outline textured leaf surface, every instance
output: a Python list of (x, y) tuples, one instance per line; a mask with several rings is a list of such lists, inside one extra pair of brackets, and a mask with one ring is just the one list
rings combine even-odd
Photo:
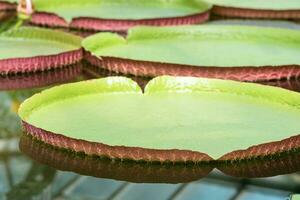
[(80, 48), (81, 38), (64, 32), (48, 30), (39, 28), (21, 27), (23, 28), (15, 29), (0, 34), (0, 44), (1, 42), (0, 51), (0, 59), (18, 58), (22, 58), (46, 55), (54, 55), (69, 51), (76, 50)]
[(198, 66), (217, 67), (247, 67), (294, 65), (300, 65), (300, 60), (299, 53), (300, 32), (291, 30), (240, 26), (225, 26), (204, 25), (200, 26), (164, 27), (137, 27), (130, 30), (127, 39), (112, 33), (101, 33), (91, 36), (83, 41), (83, 45), (85, 49), (100, 57), (113, 57), (144, 61), (179, 64)]
[(299, 134), (300, 126), (300, 95), (296, 93), (282, 89), (254, 84), (220, 80), (176, 77), (160, 77), (153, 80), (148, 84), (143, 95), (135, 82), (125, 78), (113, 78), (109, 78), (64, 85), (45, 91), (25, 101), (19, 112), (22, 120), (38, 128), (63, 135), (72, 138), (101, 143), (113, 146), (139, 147), (151, 149), (169, 149), (190, 150), (205, 153), (216, 159), (227, 153), (237, 150), (244, 149), (254, 145), (281, 140)]
[(57, 0), (34, 0), (36, 10), (41, 11), (55, 13), (64, 18), (65, 20), (70, 21), (76, 17), (92, 17), (108, 19), (150, 19), (157, 18), (174, 17), (190, 15), (202, 12), (207, 10), (211, 7), (208, 4), (201, 2), (193, 0), (188, 1), (180, 0), (154, 0), (150, 1), (142, 0), (116, 0), (112, 1), (106, 0), (91, 0), (87, 1), (77, 0), (67, 0), (63, 1)]

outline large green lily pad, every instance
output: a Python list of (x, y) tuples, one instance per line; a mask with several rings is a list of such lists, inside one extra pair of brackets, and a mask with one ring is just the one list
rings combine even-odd
[(83, 40), (83, 46), (95, 55), (99, 57), (113, 57), (137, 60), (198, 66), (217, 67), (241, 67), (252, 66), (256, 67), (265, 66), (276, 66), (294, 64), (300, 64), (300, 57), (298, 56), (300, 51), (300, 45), (296, 43), (300, 42), (300, 32), (296, 31), (279, 29), (239, 26), (201, 25), (199, 26), (169, 27), (138, 27), (131, 29), (126, 39), (116, 34), (110, 33), (100, 33)]
[(43, 70), (49, 68), (72, 64), (75, 63), (81, 59), (81, 38), (67, 33), (39, 28), (24, 27), (16, 29), (13, 29), (0, 34), (0, 73), (11, 73)]
[(190, 15), (205, 11), (209, 9), (210, 5), (200, 1), (190, 0), (191, 1), (179, 0), (170, 0), (172, 1), (160, 0), (145, 1), (135, 0), (116, 0), (112, 1), (106, 0), (90, 0), (86, 1), (78, 0), (67, 0), (63, 1), (57, 0), (34, 0), (35, 10), (40, 11), (54, 13), (64, 18), (65, 20), (70, 21), (74, 18), (79, 17), (92, 17), (106, 19), (150, 19), (157, 18), (174, 17)]
[(87, 154), (134, 160), (185, 162), (189, 161), (193, 162), (210, 161), (211, 159), (230, 160), (246, 159), (261, 156), (268, 156), (298, 148), (297, 139), (300, 128), (300, 112), (299, 108), (300, 94), (286, 90), (268, 86), (230, 81), (185, 77), (160, 77), (153, 80), (147, 85), (144, 94), (136, 83), (127, 78), (117, 77), (110, 77), (60, 86), (45, 91), (25, 101), (21, 106), (19, 113), (24, 123), (25, 130), (39, 139), (52, 145), (76, 151), (81, 151)]
[(300, 46), (300, 32), (291, 30), (258, 27), (236, 26), (206, 25), (201, 25), (197, 26), (167, 27), (137, 27), (130, 30), (126, 39), (116, 34), (110, 33), (100, 33), (84, 39), (82, 44), (85, 49), (100, 59), (97, 63), (90, 59), (92, 63), (113, 70), (138, 75), (152, 76), (159, 75), (186, 75), (236, 79), (252, 81), (254, 80), (277, 79), (295, 76), (299, 73), (300, 57), (299, 58)]
[(33, 24), (51, 27), (61, 27), (84, 30), (99, 31), (103, 31), (126, 32), (130, 27), (138, 25), (169, 25), (192, 24), (201, 23), (209, 19), (210, 4), (197, 0), (191, 0), (187, 1), (183, 0), (154, 0), (150, 1), (130, 0), (116, 0), (112, 1), (106, 0), (90, 0), (86, 1), (76, 0), (68, 0), (64, 1), (54, 0), (34, 0), (35, 12), (32, 17), (31, 22)]

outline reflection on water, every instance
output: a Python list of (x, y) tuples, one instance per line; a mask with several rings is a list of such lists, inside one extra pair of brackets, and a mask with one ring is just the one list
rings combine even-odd
[(249, 178), (268, 177), (286, 174), (294, 173), (300, 171), (300, 152), (291, 152), (291, 153), (279, 156), (275, 158), (271, 158), (268, 160), (255, 160), (245, 161), (238, 163), (227, 163), (229, 164), (219, 166), (218, 169), (224, 173), (236, 177)]
[(212, 167), (206, 165), (200, 166), (168, 165), (138, 163), (114, 161), (106, 159), (101, 159), (93, 157), (89, 157), (59, 150), (48, 145), (40, 142), (25, 134), (21, 137), (20, 144), (20, 150), (33, 159), (39, 162), (64, 171), (73, 171), (80, 174), (85, 175), (93, 176), (101, 178), (106, 178), (139, 183), (175, 183), (192, 182), (208, 175), (212, 168)]
[(107, 178), (125, 181), (141, 183), (179, 183), (196, 181), (206, 176), (215, 168), (230, 176), (246, 178), (268, 177), (293, 173), (300, 171), (300, 152), (294, 152), (276, 157), (269, 160), (252, 160), (239, 162), (235, 162), (218, 165), (173, 165), (171, 164), (165, 165), (146, 163), (123, 162), (86, 156), (79, 154), (64, 151), (60, 149), (54, 148), (33, 138), (27, 134), (23, 134), (20, 141), (20, 150), (34, 160), (63, 171), (72, 171), (81, 174), (103, 178)]
[(39, 199), (51, 199), (51, 192), (49, 189), (52, 183), (56, 173), (56, 170), (29, 160), (24, 157), (19, 150), (19, 138), (22, 132), (20, 124), (20, 120), (17, 114), (18, 107), (23, 101), (44, 88), (56, 84), (65, 83), (82, 79), (81, 74), (82, 69), (81, 65), (75, 65), (53, 71), (53, 70), (50, 71), (32, 74), (27, 74), (11, 76), (0, 76), (0, 158), (0, 199), (12, 199), (16, 200)]
[(6, 198), (9, 199), (20, 200), (38, 198), (36, 197), (41, 197), (41, 199), (47, 199), (47, 196), (49, 196), (49, 187), (53, 180), (55, 176), (56, 170), (47, 167), (33, 162), (26, 176), (21, 182), (17, 184), (12, 186), (11, 190), (6, 194)]
[(82, 69), (82, 64), (78, 64), (70, 66), (61, 69), (42, 72), (24, 74), (20, 74), (11, 76), (0, 76), (0, 90), (14, 90), (27, 89), (41, 87), (70, 82), (75, 80), (79, 77), (80, 77)]
[[(0, 77), (0, 91), (0, 195), (0, 199), (56, 199), (76, 199), (75, 196), (86, 195), (91, 195), (92, 186), (90, 181), (95, 181), (99, 184), (103, 184), (103, 190), (96, 189), (95, 193), (101, 191), (103, 195), (110, 191), (103, 199), (117, 195), (116, 192), (127, 192), (131, 190), (126, 187), (144, 188), (151, 187), (155, 188), (151, 194), (156, 193), (161, 195), (159, 191), (170, 187), (163, 184), (133, 186), (121, 181), (126, 181), (138, 183), (183, 183), (200, 180), (200, 183), (210, 188), (219, 187), (229, 187), (227, 183), (222, 180), (222, 184), (210, 184), (214, 181), (218, 182), (226, 175), (215, 175), (214, 172), (207, 176), (211, 171), (213, 167), (205, 166), (199, 166), (195, 167), (150, 165), (130, 163), (123, 163), (84, 157), (57, 150), (33, 141), (27, 137), (22, 137), (20, 144), (21, 150), (39, 163), (34, 162), (19, 152), (18, 143), (21, 132), (20, 121), (16, 114), (18, 107), (22, 101), (45, 88), (53, 85), (87, 79), (121, 75), (85, 65), (83, 71), (81, 66), (66, 68), (56, 71), (51, 71), (42, 73), (9, 77)], [(263, 177), (272, 176), (300, 171), (299, 166), (299, 155), (295, 153), (287, 157), (283, 156), (274, 160), (230, 164), (216, 167), (222, 172), (231, 176), (242, 177)], [(293, 179), (296, 174), (280, 177), (288, 182), (288, 186), (282, 186), (283, 182), (277, 183), (273, 179), (261, 179), (270, 186), (278, 184), (278, 188), (290, 188), (288, 190), (299, 191), (295, 186), (300, 183)], [(300, 80), (281, 81), (262, 83), (282, 87), (296, 91), (300, 91)], [(131, 77), (143, 88), (150, 79), (139, 77)], [(174, 194), (187, 185), (175, 185), (171, 190), (170, 195)], [(241, 179), (233, 179), (232, 185), (239, 185)], [(85, 179), (83, 175), (98, 177), (97, 179)], [(77, 172), (75, 174), (61, 171), (68, 171)], [(206, 197), (202, 194), (203, 199), (212, 199)], [(219, 195), (213, 191), (211, 195)], [(235, 187), (234, 191), (239, 192)], [(116, 181), (108, 179), (121, 180)]]

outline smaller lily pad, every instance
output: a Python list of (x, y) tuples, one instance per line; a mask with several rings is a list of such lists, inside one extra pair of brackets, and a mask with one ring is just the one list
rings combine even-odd
[(212, 10), (213, 14), (225, 17), (249, 18), (257, 18), (278, 19), (300, 19), (300, 1), (296, 0), (290, 0), (286, 1), (278, 0), (269, 0), (265, 1), (259, 0), (205, 0), (208, 2), (213, 4), (214, 6)]
[(30, 72), (42, 71), (54, 68), (58, 68), (64, 66), (74, 64), (78, 62), (82, 59), (81, 38), (67, 33), (39, 28), (24, 27), (16, 29), (13, 29), (0, 34), (0, 74), (10, 74)]
[(148, 1), (132, 0), (128, 1), (122, 0), (116, 0), (112, 1), (108, 0), (90, 0), (86, 1), (78, 0), (67, 0), (63, 1), (57, 0), (34, 0), (34, 4), (36, 12), (32, 15), (31, 23), (34, 24), (53, 27), (68, 27), (76, 29), (80, 29), (98, 31), (111, 31), (122, 32), (127, 31), (128, 28), (138, 25), (168, 25), (191, 24), (200, 23), (206, 21), (209, 16), (210, 5), (201, 1), (193, 0), (186, 1), (184, 0), (154, 0)]
[(25, 134), (21, 137), (19, 146), (21, 151), (36, 161), (62, 171), (71, 171), (82, 175), (86, 175), (101, 178), (105, 178), (138, 183), (182, 183), (196, 181), (208, 175), (211, 171), (213, 167), (209, 165), (193, 165), (189, 166), (181, 165), (162, 165), (142, 163), (138, 163), (114, 161), (92, 157), (88, 157), (59, 149), (53, 147), (34, 139), (34, 138)]
[(300, 75), (300, 32), (293, 30), (247, 26), (197, 25), (191, 26), (165, 27), (137, 27), (130, 29), (126, 38), (112, 33), (99, 33), (84, 39), (82, 44), (86, 51), (90, 52), (86, 58), (92, 64), (112, 71), (139, 76), (155, 77), (161, 75), (186, 76), (192, 76), (213, 78), (230, 79), (244, 81), (256, 81), (282, 79), (296, 77)]
[(293, 151), (299, 148), (300, 112), (299, 106), (300, 94), (279, 88), (256, 84), (212, 79), (185, 77), (159, 77), (149, 82), (143, 93), (136, 83), (129, 79), (122, 77), (105, 78), (59, 86), (42, 92), (25, 101), (20, 107), (19, 114), (23, 122), (24, 129), (27, 133), (40, 140), (51, 145), (77, 152), (82, 152), (86, 154), (107, 157), (111, 159), (132, 160), (136, 161), (192, 163), (217, 161), (218, 162), (273, 157), (285, 152)]

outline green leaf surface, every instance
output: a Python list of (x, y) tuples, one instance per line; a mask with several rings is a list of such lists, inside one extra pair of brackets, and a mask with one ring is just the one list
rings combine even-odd
[(287, 1), (279, 0), (205, 0), (205, 1), (215, 5), (228, 7), (241, 8), (259, 9), (278, 10), (300, 10), (300, 1), (298, 0), (285, 0)]
[(154, 149), (170, 149), (191, 150), (206, 153), (216, 159), (229, 152), (247, 148), (254, 145), (281, 140), (299, 134), (300, 126), (300, 94), (279, 88), (249, 83), (211, 79), (184, 77), (172, 77), (164, 76), (152, 80), (147, 86), (144, 95), (135, 82), (125, 78), (113, 77), (64, 85), (52, 88), (34, 96), (23, 103), (19, 111), (22, 120), (36, 127), (49, 131), (62, 134), (68, 137), (107, 144), (112, 146), (117, 145), (132, 147), (140, 147)]
[(196, 66), (219, 67), (272, 66), (291, 65), (291, 64), (300, 65), (300, 31), (269, 28), (241, 26), (203, 25), (197, 26), (165, 27), (137, 27), (129, 30), (129, 34), (126, 39), (112, 33), (100, 33), (89, 37), (83, 40), (83, 47), (98, 57), (104, 56), (146, 61), (191, 65)]
[(39, 28), (21, 27), (21, 28), (9, 30), (0, 34), (0, 59), (19, 58), (31, 57), (45, 55), (53, 55), (61, 53), (78, 49), (81, 47), (81, 38), (67, 33)]
[(204, 3), (198, 0), (191, 0), (187, 1), (183, 0), (153, 0), (149, 1), (145, 0), (116, 0), (112, 1), (108, 0), (89, 0), (85, 1), (79, 0), (34, 0), (35, 8), (37, 11), (41, 11), (55, 13), (64, 18), (65, 20), (70, 21), (76, 17), (92, 17), (108, 19), (150, 19), (157, 18), (176, 17), (190, 15), (207, 11), (211, 7), (206, 3)]
[(300, 194), (296, 194), (291, 196), (291, 200), (300, 200)]
[(18, 3), (18, 0), (0, 0), (0, 2), (3, 1), (4, 2), (17, 3)]

